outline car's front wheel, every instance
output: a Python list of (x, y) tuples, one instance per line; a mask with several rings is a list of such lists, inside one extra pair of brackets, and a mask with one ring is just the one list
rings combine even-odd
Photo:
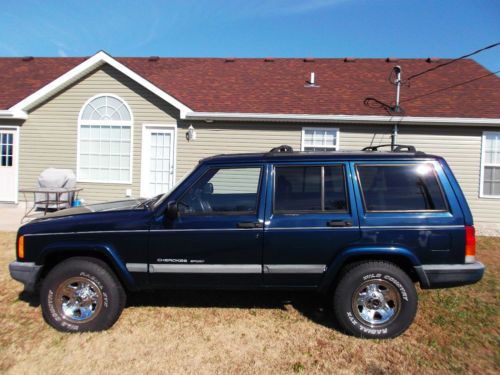
[(346, 332), (355, 336), (365, 338), (393, 338), (403, 333), (413, 321), (417, 310), (418, 298), (414, 284), (410, 278), (402, 269), (391, 263), (382, 261), (367, 261), (352, 265), (343, 272), (335, 289), (333, 299), (335, 316), (342, 327)]
[(66, 260), (55, 266), (44, 279), (41, 290), (41, 305), (44, 318), (48, 323), (59, 331), (72, 332), (97, 331), (104, 330), (111, 327), (116, 321), (124, 308), (126, 297), (124, 289), (116, 276), (104, 262), (95, 258), (79, 257)]

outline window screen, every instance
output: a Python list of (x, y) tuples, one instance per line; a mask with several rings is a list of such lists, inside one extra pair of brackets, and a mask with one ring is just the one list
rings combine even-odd
[(276, 167), (275, 172), (275, 182), (274, 211), (281, 212), (322, 211), (345, 211), (347, 207), (344, 174), (342, 166), (304, 166), (290, 167)]
[(434, 168), (431, 164), (413, 164), (411, 165), (363, 165), (357, 167), (366, 210), (369, 211), (440, 211), (447, 210), (447, 206), (440, 187)]

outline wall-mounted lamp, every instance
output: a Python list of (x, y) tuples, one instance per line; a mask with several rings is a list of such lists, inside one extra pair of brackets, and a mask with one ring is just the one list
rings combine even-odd
[(191, 125), (188, 127), (188, 131), (186, 133), (186, 138), (188, 142), (193, 141), (191, 140), (196, 140), (196, 132), (195, 128)]

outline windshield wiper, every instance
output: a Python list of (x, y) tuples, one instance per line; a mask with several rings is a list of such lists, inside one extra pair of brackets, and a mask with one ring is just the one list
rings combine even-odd
[(152, 205), (157, 201), (163, 196), (163, 193), (152, 198), (146, 200), (138, 204), (135, 208), (139, 208), (146, 207), (149, 209), (151, 209)]

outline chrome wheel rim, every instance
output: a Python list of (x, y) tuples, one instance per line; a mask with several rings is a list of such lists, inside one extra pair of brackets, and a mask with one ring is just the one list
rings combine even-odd
[(70, 278), (61, 283), (58, 287), (55, 294), (56, 307), (60, 316), (75, 323), (87, 323), (97, 316), (103, 304), (103, 296), (101, 291), (95, 282), (91, 279), (79, 276)]
[(383, 327), (388, 325), (398, 317), (400, 311), (401, 303), (400, 293), (394, 285), (382, 279), (373, 279), (365, 282), (354, 292), (352, 299), (352, 309), (357, 319), (365, 325), (372, 327)]

